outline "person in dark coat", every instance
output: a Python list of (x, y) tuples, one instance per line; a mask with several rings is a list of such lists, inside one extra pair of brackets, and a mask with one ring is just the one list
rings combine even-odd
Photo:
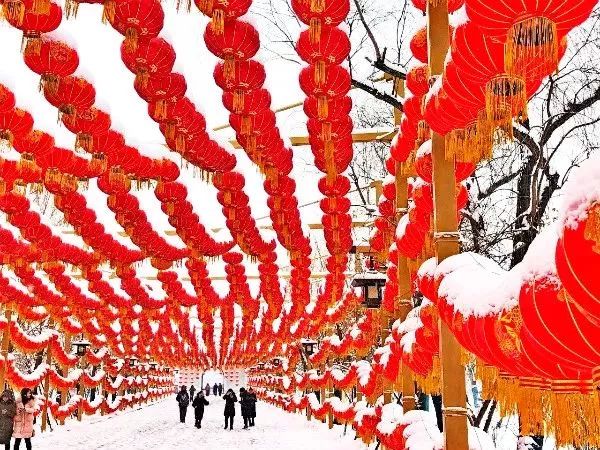
[(14, 394), (11, 389), (6, 389), (0, 397), (0, 444), (4, 444), (6, 450), (10, 450), (10, 445), (12, 434), (13, 434), (14, 418), (16, 414), (16, 403)]
[(257, 398), (256, 394), (251, 387), (248, 390), (247, 394), (249, 399), (249, 426), (254, 426), (255, 424), (256, 412), (256, 406)]
[(213, 386), (213, 395), (216, 396), (218, 395), (218, 385), (215, 383)]
[(195, 427), (199, 429), (201, 428), (201, 423), (203, 418), (204, 412), (204, 407), (210, 404), (209, 403), (204, 395), (204, 394), (201, 390), (193, 400), (192, 405), (194, 409), (195, 417)]
[(207, 397), (211, 395), (210, 394), (211, 389), (209, 384), (207, 383), (204, 389), (205, 390), (205, 394)]
[(196, 391), (196, 390), (193, 384), (192, 384), (189, 390), (190, 400), (194, 400), (194, 395)]
[(190, 401), (190, 397), (185, 384), (178, 393), (176, 399), (179, 405), (180, 417), (180, 422), (185, 423), (187, 411)]
[(243, 430), (248, 428), (250, 412), (250, 404), (247, 391), (242, 387), (240, 390), (240, 398), (241, 414), (243, 418), (244, 424)]
[(224, 411), (225, 421), (225, 429), (229, 428), (231, 431), (233, 428), (233, 424), (235, 413), (235, 404), (238, 400), (237, 397), (232, 389), (229, 389), (223, 397), (225, 401), (225, 407)]
[(218, 389), (219, 396), (222, 396), (223, 394), (223, 385), (224, 384), (220, 383), (219, 382)]

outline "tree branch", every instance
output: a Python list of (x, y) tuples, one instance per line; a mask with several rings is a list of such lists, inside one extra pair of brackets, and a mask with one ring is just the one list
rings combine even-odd
[(352, 86), (359, 89), (364, 91), (371, 95), (375, 98), (384, 102), (399, 110), (403, 111), (403, 104), (397, 99), (391, 95), (381, 91), (367, 84), (357, 80), (353, 79), (352, 82)]

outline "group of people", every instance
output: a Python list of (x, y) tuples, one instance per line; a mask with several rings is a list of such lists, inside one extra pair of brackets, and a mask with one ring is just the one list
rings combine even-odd
[[(201, 428), (201, 424), (204, 414), (204, 408), (210, 404), (207, 399), (208, 394), (205, 395), (206, 389), (198, 391), (194, 398), (195, 389), (193, 385), (188, 392), (187, 386), (182, 386), (176, 397), (179, 406), (180, 418), (180, 423), (185, 423), (188, 408), (190, 404), (194, 408), (195, 428)], [(245, 429), (255, 425), (254, 420), (256, 416), (256, 405), (257, 397), (252, 388), (247, 389), (241, 387), (239, 400)], [(232, 430), (235, 414), (235, 404), (239, 401), (233, 389), (228, 389), (223, 398), (225, 401), (224, 415), (225, 419), (225, 429)], [(222, 384), (219, 392), (218, 388), (216, 393), (223, 392)], [(209, 392), (211, 388), (207, 385)]]
[(11, 439), (15, 437), (14, 446), (15, 450), (19, 449), (22, 440), (25, 440), (26, 450), (31, 450), (32, 447), (31, 440), (34, 434), (34, 419), (36, 410), (35, 405), (35, 400), (32, 389), (25, 388), (21, 390), (20, 398), (16, 399), (12, 389), (7, 389), (3, 391), (0, 397), (0, 444), (4, 444), (5, 450), (10, 450)]

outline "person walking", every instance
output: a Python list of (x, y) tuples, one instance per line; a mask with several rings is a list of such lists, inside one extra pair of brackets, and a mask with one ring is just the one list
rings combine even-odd
[(229, 428), (231, 430), (233, 429), (233, 425), (235, 414), (235, 404), (238, 400), (237, 397), (232, 389), (229, 389), (223, 397), (225, 401), (224, 418), (225, 416), (225, 429)]
[(203, 391), (199, 391), (191, 404), (194, 409), (195, 419), (195, 427), (199, 429), (201, 428), (201, 423), (203, 418), (204, 412), (204, 407), (210, 404), (205, 397)]
[(211, 389), (209, 384), (207, 383), (204, 389), (205, 390), (205, 394), (208, 398), (210, 395), (210, 393)]
[(15, 438), (14, 449), (17, 450), (20, 448), (21, 439), (25, 439), (26, 450), (32, 450), (31, 438), (34, 433), (33, 427), (35, 408), (35, 400), (32, 390), (28, 388), (21, 389), (21, 397), (16, 402), (16, 413), (13, 422), (13, 437)]
[(193, 384), (192, 384), (189, 390), (190, 400), (194, 400), (194, 395), (196, 391), (196, 390)]
[(213, 386), (213, 395), (216, 396), (218, 395), (218, 385), (215, 383)]
[(16, 414), (16, 404), (14, 394), (12, 389), (6, 389), (0, 397), (0, 444), (4, 444), (5, 450), (10, 450), (10, 445), (14, 424), (14, 418)]
[(223, 394), (223, 385), (224, 384), (220, 383), (219, 382), (218, 389), (219, 396), (222, 396)]
[(189, 394), (185, 385), (183, 385), (177, 395), (176, 399), (179, 405), (180, 419), (180, 423), (185, 423), (187, 411), (190, 402), (190, 398)]
[(247, 394), (249, 399), (249, 426), (254, 426), (255, 424), (256, 412), (256, 406), (257, 398), (256, 394), (251, 387), (250, 387)]
[(240, 390), (240, 399), (241, 413), (243, 418), (244, 424), (243, 429), (248, 429), (249, 420), (250, 414), (250, 401), (246, 389), (242, 387)]

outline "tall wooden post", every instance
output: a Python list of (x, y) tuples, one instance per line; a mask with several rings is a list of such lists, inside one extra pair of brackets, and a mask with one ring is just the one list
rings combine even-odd
[[(46, 429), (48, 424), (48, 405), (49, 399), (50, 381), (49, 370), (45, 377), (44, 384), (44, 396), (45, 402), (43, 411), (42, 415), (41, 430), (43, 433)], [(51, 345), (49, 344), (47, 348), (46, 359), (46, 364), (50, 370), (52, 364)], [(51, 319), (48, 324), (48, 326), (51, 330), (53, 326), (53, 322)]]
[(77, 413), (77, 417), (78, 421), (82, 421), (83, 411), (82, 403), (85, 396), (85, 387), (83, 381), (83, 374), (85, 373), (86, 365), (86, 357), (85, 355), (80, 358), (80, 367), (82, 371), (81, 378), (79, 383), (79, 387), (78, 394), (81, 398)]
[(7, 326), (3, 333), (2, 340), (1, 354), (4, 359), (5, 363), (0, 369), (0, 387), (4, 390), (6, 383), (6, 375), (8, 360), (8, 356), (10, 345), (10, 330), (9, 326), (12, 319), (12, 311), (8, 306), (5, 312), (5, 317), (7, 321)]
[[(468, 450), (468, 437), (465, 380), (464, 367), (461, 362), (461, 353), (459, 344), (446, 325), (440, 321), (440, 353), (444, 427), (445, 450)], [(434, 207), (434, 236), (438, 263), (460, 251), (459, 243), (456, 199), (455, 162), (453, 157), (446, 159), (445, 148), (445, 137), (433, 132), (432, 141)], [(438, 0), (435, 5), (429, 2), (427, 11), (428, 23), (429, 63), (432, 76), (438, 76), (442, 74), (446, 55), (449, 47), (449, 21), (447, 0)]]
[[(72, 340), (72, 337), (70, 333), (64, 333), (64, 348), (66, 352), (70, 352)], [(66, 387), (60, 391), (61, 401), (61, 405), (65, 405), (68, 401), (67, 399), (69, 391)], [(67, 377), (68, 373), (68, 368), (64, 367), (63, 370), (63, 376)], [(61, 425), (64, 425), (65, 419), (60, 420)]]

